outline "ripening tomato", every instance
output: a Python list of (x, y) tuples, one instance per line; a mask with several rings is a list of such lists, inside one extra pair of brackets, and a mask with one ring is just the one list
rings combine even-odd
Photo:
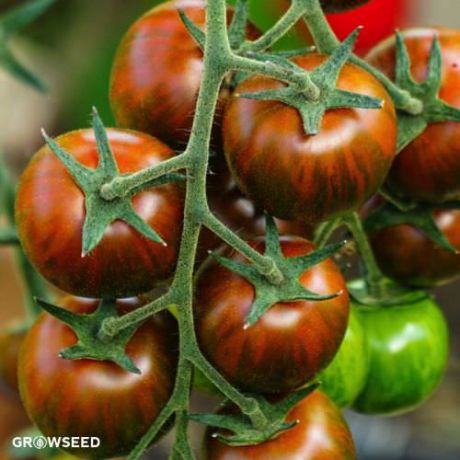
[[(305, 271), (298, 280), (305, 288), (322, 295), (342, 293), (335, 298), (324, 301), (304, 301), (276, 303), (250, 328), (244, 328), (246, 318), (254, 301), (254, 287), (246, 279), (210, 260), (200, 271), (197, 281), (195, 303), (195, 312), (197, 335), (201, 350), (213, 365), (232, 383), (247, 391), (263, 393), (277, 393), (292, 390), (308, 382), (333, 359), (342, 341), (348, 323), (349, 303), (345, 281), (339, 269), (332, 260), (328, 259)], [(280, 240), (285, 257), (293, 257), (308, 254), (314, 250), (313, 244), (300, 238), (285, 237)], [(257, 251), (264, 251), (264, 242), (260, 240), (249, 242)], [(229, 258), (241, 262), (245, 260), (242, 256), (232, 251)]]
[(391, 415), (406, 412), (418, 406), (430, 396), (441, 380), (447, 364), (448, 352), (448, 332), (446, 322), (439, 308), (429, 297), (414, 303), (384, 307), (362, 306), (359, 311), (366, 338), (369, 360), (369, 373), (364, 388), (353, 405), (354, 409), (361, 413)]
[(328, 367), (317, 376), (321, 384), (321, 390), (329, 396), (338, 407), (347, 407), (351, 405), (361, 392), (365, 385), (368, 372), (368, 359), (365, 338), (365, 332), (362, 327), (356, 305), (352, 303), (350, 310), (350, 316), (348, 326), (342, 343), (338, 352)]
[[(75, 344), (76, 340), (74, 332), (66, 325), (48, 314), (42, 314), (27, 335), (19, 359), (19, 383), (22, 400), (30, 418), (45, 436), (56, 437), (76, 436), (81, 437), (100, 437), (100, 447), (93, 449), (69, 449), (70, 453), (88, 458), (109, 458), (127, 454), (147, 431), (169, 399), (173, 391), (177, 362), (178, 345), (177, 340), (177, 323), (169, 312), (163, 312), (151, 318), (136, 331), (127, 346), (127, 354), (141, 371), (140, 375), (132, 373), (111, 362), (90, 360), (66, 360), (58, 356), (61, 350)], [(58, 304), (76, 313), (92, 313), (100, 302), (95, 300), (70, 297), (63, 298)], [(118, 312), (123, 314), (143, 304), (138, 298), (117, 301)]]
[[(136, 129), (152, 134), (176, 149), (183, 150), (190, 135), (203, 69), (203, 53), (184, 25), (177, 10), (182, 9), (197, 26), (204, 28), (205, 20), (204, 0), (178, 0), (164, 3), (149, 11), (133, 24), (122, 41), (117, 52), (112, 71), (110, 94), (112, 108), (115, 118), (120, 126)], [(221, 150), (220, 121), (222, 108), (228, 96), (228, 89), (223, 88), (217, 109), (212, 147)], [(248, 36), (257, 37), (254, 27), (249, 27)], [(228, 9), (228, 20), (232, 18), (233, 10)]]
[[(375, 110), (357, 109), (342, 109), (330, 110), (325, 114), (319, 135), (306, 135), (298, 111), (280, 102), (253, 100), (240, 97), (232, 97), (225, 110), (223, 127), (224, 147), (228, 164), (240, 188), (261, 208), (280, 219), (301, 220), (313, 223), (352, 211), (364, 203), (383, 183), (395, 155), (396, 131), (396, 121), (393, 103), (381, 84), (367, 72), (351, 64), (346, 64), (341, 72), (338, 82), (338, 88), (375, 97), (384, 101), (384, 108)], [(283, 87), (282, 83), (263, 77), (255, 77), (247, 80), (237, 87), (235, 93), (250, 93)], [(296, 64), (307, 70), (312, 70), (325, 61), (326, 56), (311, 54), (295, 59)]]
[(288, 421), (299, 420), (297, 425), (273, 439), (258, 445), (252, 446), (232, 447), (221, 442), (211, 435), (216, 431), (213, 427), (207, 429), (203, 445), (204, 460), (356, 460), (356, 454), (352, 435), (340, 411), (325, 394), (317, 390), (312, 393), (294, 407), (287, 416)]
[(348, 10), (356, 8), (364, 4), (369, 2), (371, 0), (321, 0), (321, 4), (325, 12), (339, 12)]
[[(452, 281), (460, 276), (460, 254), (456, 254), (443, 249), (426, 236), (424, 232), (417, 228), (410, 225), (405, 224), (386, 227), (370, 234), (370, 241), (379, 266), (385, 275), (404, 285), (427, 288), (442, 285)], [(436, 224), (453, 246), (460, 251), (460, 210), (439, 210), (434, 213)]]
[[(460, 157), (458, 153), (460, 146), (460, 124), (453, 122), (433, 123), (397, 156), (389, 174), (387, 183), (390, 190), (404, 198), (434, 203), (460, 199)], [(402, 32), (411, 60), (411, 70), (414, 80), (421, 82), (426, 78), (430, 51), (434, 36), (439, 36), (442, 52), (442, 79), (439, 97), (448, 104), (460, 109), (460, 31), (448, 29), (422, 28), (413, 28)], [(390, 77), (395, 78), (395, 40), (393, 36), (378, 45), (367, 55), (367, 60)]]
[(10, 329), (5, 329), (0, 332), (0, 389), (4, 389), (10, 393), (18, 393), (17, 367), (19, 350), (22, 345), (26, 333), (24, 329), (12, 328)]
[[(152, 188), (135, 195), (132, 200), (134, 208), (141, 218), (163, 238), (167, 246), (150, 241), (124, 222), (115, 220), (107, 229), (100, 243), (89, 255), (82, 257), (82, 234), (85, 217), (84, 195), (62, 163), (46, 145), (36, 153), (21, 178), (16, 203), (16, 217), (19, 235), (26, 254), (37, 269), (47, 280), (68, 293), (90, 297), (116, 298), (124, 297), (149, 291), (161, 280), (168, 278), (175, 268), (180, 241), (183, 213), (183, 188), (176, 183)], [(107, 132), (113, 153), (121, 173), (134, 172), (157, 164), (173, 156), (174, 152), (161, 142), (143, 133), (110, 128)], [(94, 169), (98, 163), (98, 154), (93, 130), (72, 131), (57, 138), (56, 142), (82, 164)]]

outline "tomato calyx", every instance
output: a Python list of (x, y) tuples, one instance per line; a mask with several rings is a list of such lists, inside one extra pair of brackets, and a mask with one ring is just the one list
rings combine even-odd
[(425, 291), (421, 290), (410, 290), (403, 287), (386, 278), (381, 281), (385, 288), (383, 293), (376, 295), (369, 292), (368, 285), (364, 279), (356, 279), (347, 283), (347, 288), (351, 297), (359, 307), (366, 308), (394, 307), (416, 303), (428, 298), (429, 298), (429, 294)]
[[(87, 256), (100, 242), (107, 227), (116, 220), (121, 220), (132, 226), (141, 234), (152, 241), (167, 246), (166, 242), (145, 222), (141, 218), (135, 211), (131, 201), (131, 196), (140, 190), (135, 189), (129, 196), (107, 200), (101, 194), (102, 186), (121, 175), (110, 147), (106, 131), (96, 110), (93, 108), (93, 124), (99, 156), (99, 164), (95, 170), (88, 168), (79, 163), (74, 157), (64, 150), (43, 131), (43, 135), (48, 145), (66, 168), (85, 195), (85, 207), (86, 215), (83, 229), (82, 246), (82, 257)], [(144, 185), (150, 187), (159, 186), (177, 180), (182, 180), (182, 176), (178, 174), (171, 174), (159, 178)]]
[(257, 322), (270, 307), (279, 302), (289, 302), (302, 300), (321, 301), (333, 299), (339, 296), (341, 292), (330, 295), (320, 295), (310, 291), (301, 285), (299, 278), (302, 273), (328, 258), (344, 245), (344, 242), (333, 244), (306, 255), (287, 258), (283, 255), (280, 243), (279, 234), (274, 219), (266, 214), (266, 240), (265, 256), (272, 259), (284, 277), (279, 283), (274, 284), (253, 265), (237, 262), (214, 253), (212, 255), (221, 265), (243, 277), (254, 286), (255, 298), (245, 322), (245, 330)]
[[(387, 227), (408, 224), (421, 230), (430, 239), (440, 247), (452, 253), (460, 252), (452, 245), (438, 226), (433, 215), (434, 210), (433, 206), (423, 205), (416, 205), (416, 207), (409, 209), (401, 210), (396, 206), (388, 202), (385, 202), (378, 207), (365, 219), (364, 223), (365, 231), (369, 234)], [(460, 209), (460, 203), (446, 203), (447, 209)], [(437, 205), (435, 209), (443, 209), (443, 205)]]
[(338, 78), (341, 70), (352, 54), (353, 48), (361, 28), (357, 28), (331, 55), (327, 61), (310, 72), (311, 81), (319, 88), (319, 97), (314, 100), (301, 89), (292, 85), (279, 89), (239, 94), (239, 97), (258, 100), (273, 100), (281, 102), (294, 108), (298, 111), (302, 119), (304, 129), (306, 134), (313, 135), (319, 133), (322, 120), (327, 110), (342, 108), (382, 109), (384, 101), (365, 95), (342, 90), (336, 87)]
[(32, 22), (47, 10), (56, 0), (37, 0), (8, 10), (0, 16), (0, 67), (22, 82), (42, 92), (46, 92), (46, 85), (36, 76), (21, 64), (7, 46), (7, 42), (10, 37), (20, 31), (27, 25)]
[(431, 124), (449, 121), (460, 122), (460, 110), (448, 104), (439, 98), (439, 94), (442, 83), (442, 58), (440, 42), (436, 35), (433, 39), (428, 66), (427, 77), (423, 82), (419, 83), (414, 80), (410, 69), (411, 63), (407, 47), (402, 34), (399, 32), (396, 33), (396, 71), (395, 82), (401, 88), (407, 91), (414, 97), (423, 103), (423, 109), (419, 115), (411, 114), (404, 112), (398, 111), (398, 134), (397, 151), (400, 152), (407, 146), (417, 137), (424, 132), (427, 127)]
[(104, 320), (111, 318), (118, 317), (116, 306), (116, 302), (112, 300), (102, 300), (96, 310), (90, 314), (77, 314), (65, 309), (39, 299), (37, 299), (39, 306), (44, 310), (69, 326), (77, 336), (78, 342), (74, 345), (61, 351), (59, 355), (61, 358), (73, 360), (78, 359), (87, 359), (99, 361), (110, 361), (131, 372), (137, 374), (141, 373), (130, 357), (125, 353), (125, 349), (128, 343), (137, 329), (138, 325), (127, 327), (111, 338), (109, 342), (100, 337), (99, 331)]
[[(266, 417), (267, 421), (264, 427), (255, 427), (248, 416), (240, 413), (235, 415), (213, 414), (190, 414), (189, 419), (196, 422), (220, 429), (232, 432), (234, 434), (227, 434), (221, 431), (217, 431), (211, 435), (212, 437), (230, 446), (238, 446), (257, 445), (277, 437), (281, 434), (297, 425), (300, 421), (296, 420), (289, 422), (285, 421), (286, 417), (293, 408), (302, 400), (318, 388), (319, 384), (313, 383), (297, 391), (290, 394), (285, 398), (280, 401), (273, 403), (268, 402), (264, 397), (257, 395), (253, 395)], [(222, 406), (227, 406), (227, 400)]]

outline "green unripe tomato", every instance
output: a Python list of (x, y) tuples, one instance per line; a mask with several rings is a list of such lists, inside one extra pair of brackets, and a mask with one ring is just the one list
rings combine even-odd
[(448, 332), (446, 322), (442, 313), (434, 301), (428, 297), (417, 302), (404, 305), (381, 307), (362, 307), (359, 311), (362, 326), (365, 332), (369, 358), (369, 372), (366, 384), (353, 406), (358, 412), (369, 414), (381, 414), (392, 415), (409, 411), (424, 402), (433, 392), (441, 380), (446, 367), (448, 355)]
[(319, 374), (318, 379), (321, 383), (321, 390), (325, 392), (335, 403), (339, 407), (348, 407), (354, 402), (364, 387), (368, 372), (368, 361), (366, 344), (364, 331), (360, 321), (360, 317), (356, 305), (351, 304), (349, 321), (346, 333), (344, 339), (338, 352), (332, 362), (324, 371)]

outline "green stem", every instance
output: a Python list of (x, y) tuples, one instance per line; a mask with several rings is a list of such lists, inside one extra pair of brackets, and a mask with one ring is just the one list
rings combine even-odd
[(255, 250), (228, 228), (209, 211), (203, 213), (202, 224), (218, 236), (225, 242), (234, 248), (243, 255), (251, 262), (257, 266), (260, 273), (267, 277), (267, 278), (272, 284), (277, 285), (281, 284), (284, 279), (283, 275), (272, 258), (267, 257)]
[(365, 277), (369, 293), (369, 294), (378, 298), (384, 296), (385, 292), (385, 282), (384, 277), (379, 268), (361, 221), (358, 214), (355, 212), (349, 214), (344, 218), (344, 222), (352, 234), (355, 240), (365, 267)]
[(131, 195), (133, 191), (157, 178), (176, 171), (187, 168), (188, 164), (188, 155), (184, 153), (168, 160), (164, 161), (157, 165), (142, 170), (138, 172), (116, 177), (110, 182), (103, 185), (100, 192), (102, 197), (109, 201), (118, 198), (126, 197)]
[[(25, 254), (20, 245), (18, 245), (15, 251), (16, 259), (21, 276), (24, 295), (24, 306), (28, 322), (33, 322), (41, 310), (35, 301), (36, 297), (46, 300), (49, 298), (49, 291), (43, 279), (32, 266)], [(3, 208), (8, 223), (12, 229), (15, 228), (15, 218), (14, 214), (15, 202), (15, 188), (9, 175), (1, 154), (0, 154), (0, 182), (2, 190), (2, 196), (0, 198), (3, 202), (1, 208)]]
[[(340, 43), (327, 20), (321, 7), (320, 0), (304, 0), (307, 4), (308, 8), (304, 18), (319, 53), (332, 54), (335, 49), (340, 45)], [(414, 97), (408, 92), (402, 89), (381, 72), (362, 59), (353, 54), (351, 61), (370, 73), (382, 83), (390, 95), (398, 109), (414, 115), (421, 113), (423, 109), (423, 105), (421, 101)]]
[(319, 249), (325, 246), (328, 241), (336, 229), (340, 226), (342, 222), (342, 218), (335, 218), (322, 223), (315, 232), (314, 242), (317, 248)]
[(20, 243), (16, 232), (15, 229), (9, 228), (5, 228), (7, 229), (0, 229), (0, 245), (19, 245)]
[(256, 40), (252, 42), (247, 42), (242, 46), (240, 51), (243, 52), (251, 51), (255, 52), (267, 50), (275, 44), (279, 40), (290, 31), (306, 12), (305, 0), (292, 0), (290, 7), (280, 19), (272, 27)]
[(230, 64), (232, 69), (241, 72), (255, 73), (271, 77), (282, 81), (289, 84), (305, 94), (306, 97), (312, 100), (317, 100), (321, 94), (318, 86), (311, 80), (310, 73), (299, 68), (298, 72), (286, 67), (281, 66), (269, 61), (261, 61), (237, 55), (233, 55)]

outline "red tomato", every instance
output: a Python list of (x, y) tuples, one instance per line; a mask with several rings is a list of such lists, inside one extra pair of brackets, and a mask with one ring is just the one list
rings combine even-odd
[[(108, 227), (100, 244), (86, 257), (82, 257), (82, 231), (85, 218), (84, 195), (62, 163), (46, 145), (35, 154), (20, 181), (16, 205), (16, 220), (22, 244), (29, 258), (43, 276), (56, 286), (69, 293), (90, 297), (117, 298), (150, 291), (159, 281), (168, 278), (174, 270), (180, 241), (183, 213), (183, 191), (181, 186), (173, 184), (153, 188), (138, 194), (132, 200), (136, 211), (164, 240), (168, 246), (150, 241), (124, 222), (116, 220)], [(109, 129), (108, 134), (110, 144), (121, 173), (134, 172), (157, 164), (173, 156), (174, 152), (157, 140), (145, 134), (127, 130)], [(98, 163), (98, 154), (93, 130), (72, 131), (57, 138), (56, 142), (85, 166), (95, 168)]]
[[(47, 314), (41, 315), (26, 337), (19, 359), (19, 377), (21, 397), (29, 416), (44, 435), (49, 437), (84, 436), (100, 438), (100, 447), (96, 449), (68, 449), (71, 453), (88, 458), (109, 458), (127, 454), (147, 431), (169, 399), (173, 391), (177, 361), (177, 324), (170, 313), (164, 312), (153, 317), (139, 328), (127, 346), (127, 353), (141, 371), (141, 375), (133, 374), (111, 362), (88, 360), (64, 360), (58, 355), (61, 350), (75, 344), (76, 340), (75, 334), (68, 326)], [(61, 301), (60, 305), (76, 313), (92, 313), (98, 305), (98, 301), (68, 296)], [(119, 313), (125, 313), (141, 305), (140, 299), (125, 299), (117, 302)]]
[(352, 435), (340, 411), (325, 394), (319, 391), (315, 391), (294, 407), (286, 419), (290, 421), (298, 420), (299, 424), (276, 438), (255, 446), (231, 447), (217, 440), (212, 435), (216, 430), (212, 428), (208, 428), (204, 441), (204, 460), (356, 460), (356, 454)]
[[(460, 254), (454, 254), (438, 246), (420, 230), (410, 225), (390, 226), (374, 232), (370, 236), (372, 247), (378, 263), (385, 275), (403, 284), (416, 287), (433, 287), (447, 283), (460, 276)], [(460, 210), (441, 210), (434, 213), (436, 224), (454, 247), (460, 250)]]
[[(110, 94), (111, 103), (114, 115), (119, 125), (150, 133), (177, 149), (184, 150), (189, 137), (203, 71), (203, 53), (196, 41), (192, 38), (178, 14), (178, 9), (182, 9), (197, 26), (204, 28), (205, 20), (204, 0), (178, 0), (162, 4), (148, 12), (132, 25), (119, 46), (113, 67)], [(213, 148), (221, 149), (220, 128), (221, 111), (229, 91), (224, 89), (218, 103), (213, 140)], [(232, 18), (232, 10), (228, 9), (228, 19)], [(248, 35), (256, 36), (254, 29)]]
[[(195, 315), (198, 341), (202, 351), (212, 364), (232, 383), (247, 391), (262, 393), (277, 393), (292, 390), (308, 382), (332, 360), (340, 345), (346, 330), (349, 311), (349, 301), (344, 278), (334, 262), (329, 259), (302, 273), (299, 280), (304, 287), (316, 293), (325, 295), (343, 292), (338, 297), (325, 301), (304, 301), (277, 303), (268, 310), (259, 321), (248, 329), (244, 328), (245, 320), (254, 301), (254, 287), (247, 280), (212, 261), (204, 265), (197, 279), (195, 306)], [(283, 253), (287, 258), (311, 253), (314, 248), (313, 244), (300, 238), (285, 238), (281, 240)], [(251, 241), (251, 245), (261, 253), (264, 248), (263, 241)], [(242, 262), (244, 257), (233, 252), (230, 256), (234, 260)]]
[[(443, 122), (430, 125), (426, 130), (404, 149), (396, 158), (387, 180), (389, 188), (396, 194), (417, 201), (423, 201), (435, 203), (460, 199), (460, 157), (458, 153), (460, 146), (460, 124), (453, 122)], [(439, 36), (442, 52), (442, 83), (439, 95), (442, 100), (456, 108), (460, 108), (460, 31), (447, 29), (422, 28), (403, 30), (403, 35), (411, 61), (411, 71), (415, 81), (423, 81), (427, 75), (427, 67), (432, 41), (435, 36)], [(395, 71), (395, 39), (392, 37), (379, 44), (367, 56), (368, 61), (393, 79)]]
[[(276, 217), (289, 220), (301, 220), (312, 223), (350, 212), (364, 203), (383, 183), (395, 155), (396, 135), (396, 123), (394, 106), (386, 91), (376, 79), (363, 70), (348, 63), (341, 72), (338, 83), (340, 89), (376, 97), (384, 101), (384, 108), (376, 110), (352, 109), (329, 110), (324, 116), (320, 133), (314, 136), (306, 135), (297, 110), (277, 101), (260, 101), (236, 97), (232, 98), (225, 111), (223, 128), (225, 152), (228, 164), (239, 186), (257, 205)], [(238, 86), (236, 93), (249, 93), (283, 87), (283, 83), (262, 77), (253, 77)], [(311, 71), (326, 60), (324, 56), (313, 54), (295, 59), (298, 66)]]

